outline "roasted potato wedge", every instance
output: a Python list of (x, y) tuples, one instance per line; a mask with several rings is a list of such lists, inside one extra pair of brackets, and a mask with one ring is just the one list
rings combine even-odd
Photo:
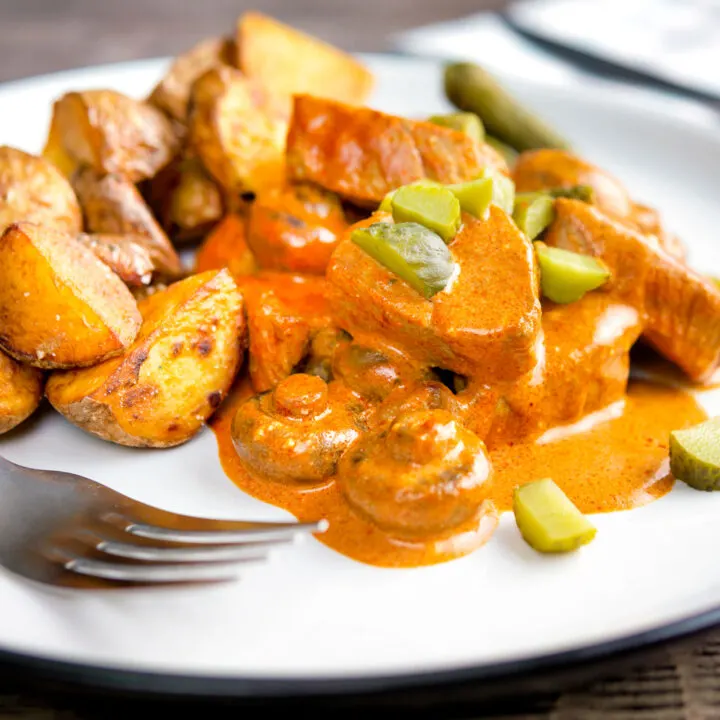
[(125, 285), (95, 254), (72, 236), (28, 222), (9, 225), (0, 239), (0, 347), (16, 359), (40, 368), (65, 368), (91, 365), (121, 352), (136, 338), (141, 321), (136, 303)]
[(188, 107), (192, 85), (197, 78), (210, 69), (219, 65), (232, 65), (234, 61), (235, 48), (232, 40), (224, 38), (210, 38), (200, 42), (184, 53), (175, 58), (167, 73), (154, 89), (149, 97), (148, 101), (165, 112), (176, 121), (185, 124), (187, 120)]
[(136, 235), (118, 235), (81, 233), (75, 237), (90, 250), (128, 285), (136, 287), (150, 284), (153, 274), (154, 266), (149, 253), (144, 245), (145, 237)]
[(171, 121), (162, 111), (152, 105), (131, 98), (111, 89), (68, 93), (55, 102), (46, 151), (50, 158), (63, 154), (62, 165), (70, 161), (76, 165), (88, 165), (102, 173), (120, 173), (134, 183), (152, 177), (172, 160), (179, 149), (179, 139)]
[(236, 36), (237, 64), (241, 71), (264, 86), (271, 87), (277, 92), (289, 95), (305, 93), (351, 103), (362, 104), (367, 98), (373, 86), (373, 75), (356, 59), (332, 46), (257, 12), (247, 12), (238, 19)]
[(149, 183), (145, 196), (159, 221), (174, 243), (185, 243), (205, 236), (223, 216), (225, 204), (222, 191), (216, 182), (207, 172), (198, 158), (188, 157), (168, 166)]
[(19, 424), (33, 413), (38, 406), (43, 396), (43, 373), (38, 369), (22, 364), (0, 351), (0, 434), (7, 432)]
[(227, 267), (235, 279), (254, 274), (258, 268), (255, 258), (246, 241), (246, 219), (236, 214), (228, 214), (215, 228), (211, 234), (206, 238), (197, 255), (196, 262), (196, 271), (200, 272)]
[(118, 235), (136, 235), (144, 238), (143, 243), (157, 272), (176, 278), (181, 272), (180, 260), (170, 241), (158, 223), (149, 207), (134, 185), (119, 173), (103, 174), (89, 167), (85, 167), (75, 172), (72, 178), (72, 183), (81, 204), (85, 220), (85, 229), (92, 233)]
[(124, 355), (91, 368), (52, 374), (45, 393), (53, 406), (75, 425), (104, 439), (124, 445), (143, 447), (170, 447), (185, 442), (198, 432), (204, 422), (217, 408), (230, 387), (240, 364), (244, 340), (243, 299), (228, 271), (224, 270), (195, 275), (149, 297), (139, 304), (144, 323), (136, 341)]
[(12, 223), (26, 221), (48, 226), (74, 235), (82, 230), (82, 217), (78, 201), (72, 188), (66, 179), (47, 159), (31, 155), (20, 150), (3, 145), (0, 149), (0, 232)]
[(226, 191), (233, 194), (257, 190), (264, 187), (280, 184), (284, 175), (284, 150), (290, 110), (289, 98), (274, 95), (272, 90), (246, 77), (236, 69), (223, 66), (209, 70), (195, 82), (192, 90), (188, 140), (190, 149), (198, 155), (209, 172)]

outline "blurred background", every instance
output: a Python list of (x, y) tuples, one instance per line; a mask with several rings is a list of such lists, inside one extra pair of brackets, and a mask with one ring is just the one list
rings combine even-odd
[(477, 60), (493, 70), (549, 81), (571, 82), (599, 75), (626, 82), (647, 84), (720, 106), (720, 0), (454, 0), (0, 0), (0, 25), (4, 31), (0, 51), (0, 82), (75, 67), (178, 54), (202, 38), (229, 31), (241, 11), (257, 9), (350, 51), (392, 51)]

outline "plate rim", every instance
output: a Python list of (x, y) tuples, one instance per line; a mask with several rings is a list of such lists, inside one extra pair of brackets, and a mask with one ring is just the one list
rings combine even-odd
[[(285, 676), (277, 678), (213, 674), (191, 674), (120, 668), (109, 665), (78, 662), (0, 647), (0, 667), (25, 671), (30, 677), (80, 688), (168, 698), (224, 698), (249, 699), (254, 698), (329, 697), (335, 695), (356, 695), (416, 689), (438, 689), (470, 682), (498, 682), (516, 680), (542, 673), (576, 670), (601, 662), (609, 662), (639, 651), (650, 651), (671, 642), (683, 640), (720, 626), (720, 603), (707, 609), (654, 628), (567, 650), (480, 665), (475, 664), (441, 670), (318, 678), (303, 676)], [(669, 119), (717, 135), (716, 115), (705, 108), (681, 97), (652, 89), (597, 79), (596, 84), (606, 90), (619, 86), (633, 93), (622, 98), (627, 106), (636, 107), (648, 99), (656, 112), (676, 110)], [(29, 76), (0, 83), (0, 94), (13, 91), (32, 90), (33, 86), (66, 81), (83, 72), (102, 74), (170, 63), (172, 57), (153, 57), (95, 65), (67, 68), (59, 71)], [(424, 62), (434, 64), (448, 61), (440, 57), (399, 52), (358, 53), (359, 57)], [(531, 86), (571, 92), (569, 88), (513, 76), (513, 81)], [(691, 117), (682, 110), (706, 110), (708, 118)]]

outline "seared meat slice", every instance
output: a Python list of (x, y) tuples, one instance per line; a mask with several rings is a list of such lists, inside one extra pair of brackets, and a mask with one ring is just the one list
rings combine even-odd
[(239, 284), (245, 300), (248, 324), (249, 350), (249, 373), (255, 392), (263, 392), (272, 388), (291, 373), (307, 353), (314, 332), (332, 325), (326, 298), (326, 281), (321, 278), (278, 273), (262, 273), (257, 276), (241, 278)]
[(500, 397), (496, 407), (492, 426), (486, 438), (489, 447), (530, 439), (553, 427), (570, 424), (622, 398), (625, 394), (629, 371), (629, 351), (643, 329), (640, 314), (632, 307), (615, 301), (606, 293), (590, 293), (579, 301), (566, 305), (550, 304), (543, 309), (543, 350), (533, 371), (517, 382), (498, 388)]
[(632, 201), (625, 187), (612, 175), (583, 159), (567, 151), (550, 149), (542, 149), (521, 153), (513, 169), (513, 178), (518, 192), (535, 191), (554, 188), (568, 188), (579, 185), (587, 185), (593, 189), (595, 196), (594, 204), (605, 213), (623, 222), (644, 235), (654, 236), (659, 244), (669, 253), (678, 257), (684, 257), (685, 250), (679, 238), (664, 229), (658, 213), (652, 208)]
[[(338, 325), (349, 332), (357, 341), (372, 347), (390, 345), (405, 351), (421, 364), (445, 368), (464, 375), (480, 376), (488, 383), (517, 378), (534, 367), (536, 339), (540, 328), (537, 270), (531, 244), (502, 210), (493, 205), (488, 220), (480, 220), (464, 214), (461, 230), (448, 246), (460, 270), (449, 287), (428, 300), (358, 247), (347, 236), (337, 247), (328, 266), (327, 277), (332, 287), (332, 310)], [(386, 213), (375, 213), (365, 224), (390, 219)]]
[(643, 316), (645, 337), (661, 352), (678, 365), (695, 381), (706, 381), (720, 362), (720, 290), (711, 282), (662, 249), (653, 241), (605, 215), (596, 208), (577, 201), (561, 199), (556, 202), (556, 219), (547, 232), (546, 241), (550, 245), (600, 257), (609, 265), (613, 272), (612, 280), (606, 287), (613, 297), (634, 307)]
[(354, 107), (308, 95), (294, 97), (294, 110), (287, 140), (287, 169), (290, 179), (313, 182), (363, 206), (376, 206), (390, 190), (417, 180), (428, 178), (445, 183), (463, 182), (477, 177), (486, 165), (508, 171), (504, 161), (489, 145), (478, 143), (464, 133), (430, 123), (389, 115), (367, 108)]

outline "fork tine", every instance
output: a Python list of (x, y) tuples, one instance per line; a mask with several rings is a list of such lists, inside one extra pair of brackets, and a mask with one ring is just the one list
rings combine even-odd
[(181, 563), (208, 562), (233, 562), (237, 560), (266, 558), (274, 546), (286, 545), (292, 542), (292, 538), (288, 538), (264, 543), (250, 543), (239, 545), (209, 546), (176, 548), (156, 547), (119, 542), (112, 540), (101, 540), (95, 544), (96, 549), (109, 555), (148, 562)]
[(230, 530), (208, 530), (176, 529), (125, 520), (121, 526), (124, 531), (132, 535), (153, 540), (175, 542), (203, 544), (236, 544), (253, 543), (290, 538), (300, 534), (306, 534), (324, 532), (328, 525), (325, 520), (310, 522), (284, 523), (248, 523), (246, 528)]
[(75, 557), (64, 564), (65, 569), (78, 574), (113, 581), (135, 583), (172, 583), (226, 581), (237, 578), (244, 566), (254, 562), (261, 562), (262, 558), (249, 558), (230, 563), (186, 564), (162, 564), (140, 565), (110, 562), (81, 557)]

